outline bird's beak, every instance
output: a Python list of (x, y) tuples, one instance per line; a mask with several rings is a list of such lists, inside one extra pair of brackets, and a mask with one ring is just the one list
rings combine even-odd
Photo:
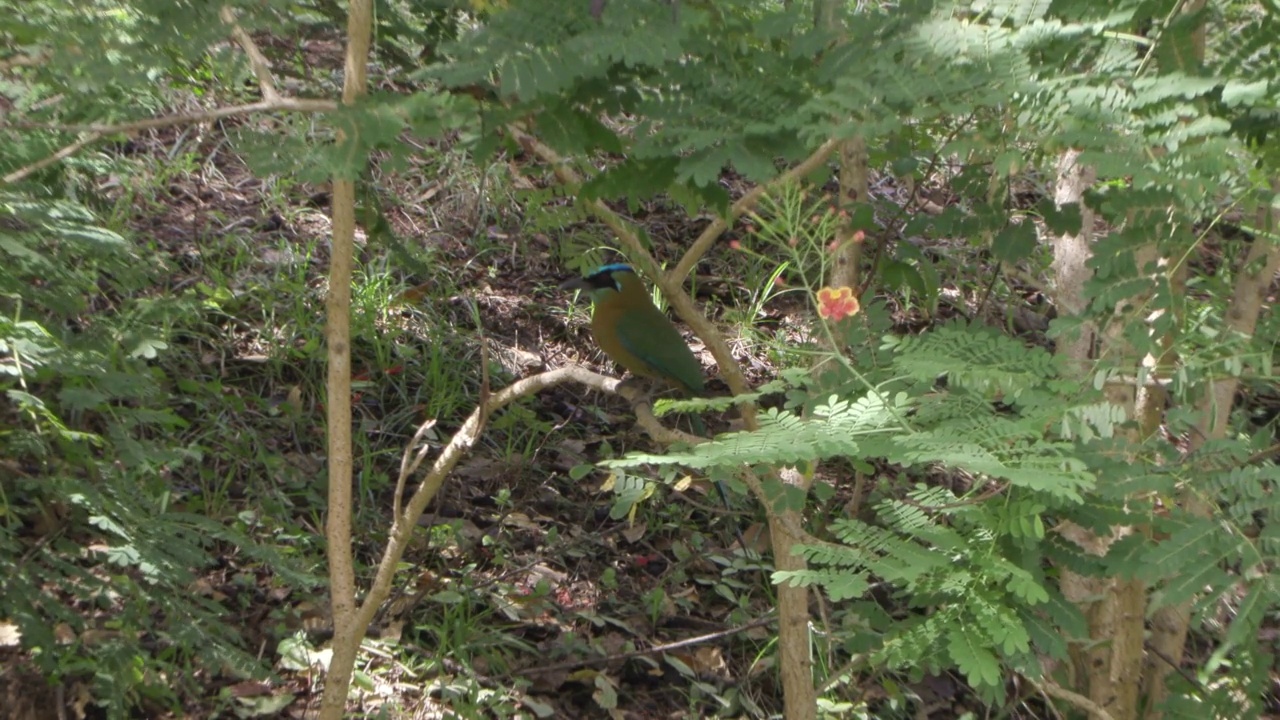
[(577, 278), (573, 278), (564, 282), (559, 285), (559, 289), (563, 291), (572, 290), (589, 290), (593, 286), (584, 278), (579, 277)]

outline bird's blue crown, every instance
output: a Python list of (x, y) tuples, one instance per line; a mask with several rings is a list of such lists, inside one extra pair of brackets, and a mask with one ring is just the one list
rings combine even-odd
[(628, 272), (635, 273), (634, 269), (630, 266), (624, 263), (610, 263), (602, 266), (593, 271), (589, 276), (594, 276), (608, 274), (615, 272)]

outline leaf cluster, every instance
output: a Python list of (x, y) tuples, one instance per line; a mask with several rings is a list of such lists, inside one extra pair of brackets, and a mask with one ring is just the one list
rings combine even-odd
[[(164, 678), (193, 678), (192, 669), (232, 667), (244, 672), (261, 672), (258, 661), (242, 647), (241, 629), (225, 622), (228, 609), (209, 592), (191, 592), (200, 572), (213, 565), (218, 547), (236, 546), (299, 584), (311, 584), (274, 550), (255, 545), (242, 530), (172, 508), (174, 479), (198, 468), (203, 458), (200, 447), (173, 441), (189, 424), (170, 402), (170, 390), (150, 365), (169, 350), (173, 325), (196, 310), (189, 302), (132, 296), (139, 286), (153, 282), (139, 252), (98, 222), (88, 209), (70, 200), (37, 200), (25, 194), (0, 194), (0, 443), (0, 567), (4, 567), (0, 617), (18, 625), (24, 646), (48, 677), (92, 677), (94, 699), (121, 716), (137, 706), (162, 707), (176, 702), (182, 686)], [(102, 308), (106, 297), (117, 303), (111, 311)]]

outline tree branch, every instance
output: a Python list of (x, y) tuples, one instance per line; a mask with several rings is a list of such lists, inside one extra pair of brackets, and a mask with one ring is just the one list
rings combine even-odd
[[(389, 537), (368, 592), (360, 605), (351, 615), (346, 630), (357, 647), (381, 605), (389, 597), (396, 569), (417, 527), (418, 520), (457, 464), (479, 440), (488, 420), (494, 413), (519, 400), (567, 382), (576, 382), (586, 387), (622, 396), (635, 405), (638, 425), (658, 442), (698, 442), (707, 440), (668, 429), (661, 425), (643, 400), (639, 391), (617, 379), (598, 374), (580, 367), (568, 367), (533, 375), (495, 392), (475, 408), (436, 457), (415, 489), (412, 496), (394, 518)], [(396, 486), (405, 487), (408, 479), (403, 470)], [(419, 428), (419, 435), (435, 421), (430, 419)], [(339, 636), (335, 612), (335, 645)], [(426, 447), (418, 451), (418, 457), (425, 457)]]
[(1038, 681), (1028, 677), (1026, 679), (1041, 692), (1046, 695), (1064, 701), (1081, 710), (1088, 712), (1093, 720), (1114, 720), (1113, 716), (1105, 709), (1086, 696), (1080, 694), (1062, 687), (1050, 681)]
[(270, 62), (262, 53), (247, 32), (237, 23), (234, 9), (227, 5), (223, 5), (220, 10), (220, 17), (222, 21), (231, 27), (232, 36), (240, 45), (248, 58), (259, 84), (264, 100), (276, 102), (281, 99), (281, 95), (276, 90), (270, 70)]
[(833, 139), (827, 141), (803, 161), (768, 183), (754, 187), (732, 205), (727, 218), (717, 217), (699, 236), (684, 254), (674, 269), (669, 272), (674, 283), (682, 283), (720, 235), (725, 231), (732, 222), (754, 208), (767, 192), (812, 173), (825, 162), (834, 151), (841, 146), (841, 141)]
[(289, 98), (281, 95), (276, 89), (270, 70), (270, 63), (247, 33), (236, 21), (235, 11), (225, 4), (220, 11), (220, 18), (231, 27), (231, 34), (244, 51), (254, 72), (264, 99), (250, 104), (226, 107), (202, 112), (158, 117), (113, 124), (69, 124), (24, 122), (0, 123), (0, 128), (41, 129), (89, 134), (44, 158), (12, 172), (0, 179), (0, 183), (9, 184), (16, 183), (37, 172), (76, 153), (104, 136), (172, 126), (199, 123), (245, 114), (279, 111), (314, 112), (330, 112), (337, 109), (338, 103), (327, 100)]
[(0, 183), (7, 184), (15, 183), (78, 152), (85, 147), (99, 140), (103, 135), (102, 133), (92, 132), (86, 136), (46, 157), (12, 172), (0, 179)]

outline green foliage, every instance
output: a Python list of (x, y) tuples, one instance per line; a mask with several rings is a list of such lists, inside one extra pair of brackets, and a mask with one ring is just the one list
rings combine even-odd
[[(851, 519), (836, 519), (829, 529), (841, 543), (800, 547), (812, 569), (775, 574), (775, 581), (821, 586), (834, 602), (860, 599), (874, 582), (885, 582), (906, 592), (912, 606), (935, 608), (928, 618), (884, 627), (878, 658), (892, 667), (938, 670), (951, 665), (963, 671), (974, 686), (990, 696), (1003, 686), (1001, 666), (1035, 667), (1029, 623), (1052, 596), (1037, 560), (1049, 509), (1074, 505), (1094, 484), (1094, 476), (1075, 455), (1073, 443), (1056, 437), (1055, 430), (1081, 417), (1098, 415), (1070, 385), (1059, 380), (1051, 356), (996, 333), (952, 324), (915, 337), (888, 341), (880, 358), (889, 362), (874, 372), (888, 380), (854, 399), (828, 398), (801, 414), (798, 408), (764, 412), (759, 431), (730, 433), (689, 449), (660, 455), (636, 453), (604, 464), (622, 468), (675, 464), (702, 469), (807, 465), (826, 460), (851, 457), (863, 462), (889, 462), (906, 469), (943, 465), (973, 477), (975, 495), (1007, 482), (992, 501), (957, 496), (944, 488), (919, 486), (902, 500), (885, 499), (876, 506), (877, 524)], [(1062, 659), (1065, 645), (1045, 641), (1036, 649)], [(682, 408), (696, 407), (701, 401), (683, 401)]]
[(261, 673), (259, 661), (243, 650), (239, 627), (224, 622), (229, 609), (205, 594), (190, 591), (200, 572), (214, 562), (214, 548), (237, 547), (299, 586), (315, 582), (273, 548), (257, 546), (243, 529), (174, 510), (175, 479), (199, 473), (205, 449), (173, 441), (189, 428), (189, 418), (170, 401), (171, 382), (156, 364), (171, 350), (173, 325), (197, 311), (191, 302), (130, 297), (107, 310), (104, 299), (128, 297), (152, 281), (144, 254), (98, 223), (86, 208), (69, 200), (39, 200), (9, 192), (0, 197), (0, 387), (9, 402), (0, 409), (0, 450), (7, 471), (0, 478), (0, 560), (9, 569), (0, 598), (0, 617), (18, 624), (25, 647), (49, 677), (92, 677), (94, 699), (116, 715), (136, 706), (172, 707), (187, 688), (172, 678), (192, 678), (192, 667), (234, 668), (243, 673)]
[[(1236, 592), (1233, 620), (1212, 638), (1216, 655), (1202, 670), (1212, 689), (1184, 688), (1200, 714), (1244, 715), (1233, 696), (1259, 697), (1268, 666), (1256, 632), (1278, 600), (1268, 572), (1277, 558), (1276, 475), (1264, 433), (1234, 415), (1226, 439), (1187, 457), (1162, 435), (1135, 441), (1128, 413), (1101, 390), (1147, 380), (1143, 357), (1176, 351), (1167, 436), (1202, 432), (1195, 409), (1221, 377), (1239, 377), (1259, 388), (1274, 382), (1274, 316), (1250, 337), (1223, 334), (1227, 304), (1245, 251), (1276, 236), (1250, 219), (1275, 204), (1276, 143), (1267, 141), (1280, 111), (1277, 15), (1264, 7), (1221, 2), (1190, 18), (1168, 0), (919, 2), (841, 9), (842, 28), (814, 27), (810, 5), (777, 2), (485, 3), (418, 0), (378, 4), (378, 58), (425, 85), (405, 96), (380, 95), (311, 124), (244, 125), (234, 138), (256, 170), (302, 181), (361, 175), (370, 151), (392, 168), (406, 164), (401, 134), (434, 135), (478, 111), (456, 146), (483, 159), (516, 149), (503, 125), (519, 121), (587, 177), (582, 188), (529, 190), (525, 231), (553, 231), (589, 218), (581, 201), (604, 200), (635, 210), (650, 198), (721, 214), (728, 205), (724, 170), (760, 182), (829, 137), (862, 137), (872, 168), (912, 191), (942, 182), (951, 196), (939, 213), (917, 212), (881, 188), (847, 208), (793, 186), (765, 200), (741, 253), (803, 293), (817, 291), (830, 269), (829, 239), (839, 221), (894, 243), (871, 245), (877, 270), (857, 319), (814, 326), (815, 342), (776, 353), (805, 366), (785, 373), (786, 405), (761, 414), (761, 428), (666, 454), (632, 454), (607, 464), (629, 471), (652, 465), (672, 481), (685, 466), (719, 477), (755, 472), (777, 507), (816, 510), (798, 491), (770, 477), (776, 467), (853, 466), (876, 480), (863, 515), (818, 519), (824, 539), (801, 548), (811, 568), (775, 579), (815, 586), (863, 622), (841, 639), (849, 652), (910, 674), (956, 667), (993, 703), (1007, 669), (1036, 674), (1041, 654), (1058, 660), (1086, 630), (1078, 609), (1059, 596), (1044, 568), (1144, 580), (1154, 590), (1153, 607), (1190, 599), (1207, 628), (1221, 612), (1220, 595)], [(179, 633), (143, 624), (142, 603), (154, 598), (183, 630), (204, 627), (216, 607), (181, 591), (216, 542), (238, 543), (236, 532), (172, 511), (168, 483), (176, 472), (197, 470), (212, 442), (193, 437), (193, 399), (221, 395), (221, 384), (176, 377), (168, 363), (188, 317), (236, 314), (253, 303), (307, 317), (306, 292), (258, 295), (209, 286), (177, 301), (146, 296), (148, 258), (67, 197), (110, 166), (86, 154), (35, 176), (41, 184), (0, 196), (0, 385), (6, 394), (0, 448), (25, 470), (4, 489), (3, 558), (29, 557), (24, 527), (42, 506), (63, 506), (88, 533), (68, 534), (23, 561), (83, 588), (80, 600), (120, 604), (124, 628)], [(0, 34), (23, 52), (55, 50), (2, 89), (24, 119), (37, 123), (110, 121), (153, 114), (173, 87), (199, 94), (216, 78), (234, 103), (251, 77), (212, 5), (183, 2), (25, 4), (0, 0)], [(1049, 335), (1058, 341), (1091, 322), (1104, 330), (1095, 366), (1080, 371), (975, 322), (939, 323), (919, 335), (890, 332), (892, 302), (918, 297), (930, 321), (940, 314), (944, 287), (998, 286), (965, 262), (987, 256), (1035, 278), (1048, 262), (1040, 237), (1082, 229), (1079, 207), (1056, 207), (1045, 182), (1068, 147), (1100, 177), (1085, 199), (1097, 216), (1085, 307), (1075, 316), (1060, 304)], [(357, 343), (368, 343), (380, 369), (411, 362), (428, 367), (430, 414), (447, 414), (464, 401), (447, 323), (431, 317), (433, 350), (380, 343), (389, 289), (372, 269), (358, 292)], [(42, 654), (52, 674), (102, 663), (105, 689), (123, 709), (128, 695), (164, 692), (138, 668), (141, 651), (126, 643)], [(32, 647), (55, 648), (49, 627), (76, 618), (62, 597), (45, 597), (33, 570), (0, 599), (0, 612), (20, 619)], [(343, 12), (326, 1), (246, 4), (240, 20), (247, 29), (286, 32)], [(1186, 291), (1157, 271), (1156, 257), (1182, 267), (1196, 259), (1227, 218), (1244, 218), (1212, 274), (1196, 265)], [(4, 171), (27, 165), (71, 141), (70, 132), (19, 132), (6, 124)], [(1141, 525), (1099, 558), (1051, 530), (1067, 521), (1096, 532)], [(636, 475), (620, 475), (619, 517), (653, 489)], [(314, 324), (293, 324), (294, 360), (316, 351)], [(1175, 499), (1188, 486), (1214, 511), (1208, 518), (1179, 510)], [(883, 583), (910, 611), (893, 617), (869, 597)], [(599, 251), (598, 242), (557, 239), (566, 262)], [(725, 408), (733, 399), (672, 402), (682, 412)], [(1210, 31), (1203, 64), (1191, 52), (1201, 20)], [(215, 634), (211, 643), (232, 658), (234, 638)], [(759, 291), (747, 307), (750, 323), (769, 298)], [(128, 590), (125, 601), (106, 592), (105, 576)], [(477, 107), (436, 85), (486, 98)], [(512, 412), (506, 423), (544, 427)], [(337, 131), (354, 141), (336, 156)], [(302, 64), (285, 53), (275, 67)], [(184, 649), (205, 639), (183, 634)]]
[[(1185, 360), (1172, 387), (1182, 401), (1194, 401), (1221, 374), (1268, 376), (1272, 351), (1265, 344), (1214, 335), (1231, 278), (1211, 296), (1184, 297), (1151, 276), (1137, 252), (1154, 243), (1164, 257), (1183, 258), (1230, 204), (1251, 208), (1271, 201), (1252, 165), (1277, 169), (1258, 143), (1276, 100), (1280, 73), (1267, 48), (1276, 20), (1264, 12), (1233, 21), (1203, 68), (1186, 63), (1191, 23), (1171, 18), (1167, 4), (1138, 0), (1108, 5), (1016, 1), (972, 8), (966, 3), (907, 3), (890, 11), (853, 14), (838, 44), (794, 8), (744, 2), (683, 8), (677, 25), (657, 6), (608, 7), (595, 19), (586, 5), (562, 13), (519, 2), (449, 49), (451, 59), (426, 73), (450, 85), (496, 82), (504, 107), (487, 111), (490, 121), (522, 114), (548, 118), (543, 137), (564, 154), (615, 152), (620, 141), (629, 159), (586, 181), (589, 195), (617, 199), (705, 189), (727, 165), (753, 180), (774, 176), (756, 148), (773, 157), (795, 157), (794, 142), (856, 133), (866, 139), (872, 167), (891, 166), (900, 178), (929, 183), (933, 157), (964, 158), (949, 182), (959, 200), (939, 213), (906, 218), (904, 236), (968, 239), (1011, 267), (1038, 268), (1037, 232), (1079, 232), (1082, 213), (1039, 198), (1031, 218), (1013, 203), (1016, 184), (1048, 175), (1064, 148), (1077, 148), (1102, 179), (1086, 201), (1113, 228), (1095, 241), (1085, 313), (1125, 340), (1125, 351), (1105, 353), (1089, 377), (1065, 376), (1052, 355), (968, 324), (945, 324), (916, 336), (886, 335), (858, 323), (817, 329), (836, 344), (857, 338), (856, 350), (831, 359), (815, 379), (793, 379), (787, 406), (762, 413), (760, 431), (728, 433), (705, 444), (664, 454), (636, 453), (605, 463), (619, 469), (690, 467), (719, 478), (751, 467), (779, 507), (803, 504), (784, 485), (768, 481), (768, 468), (844, 459), (910, 474), (940, 473), (964, 479), (968, 494), (880, 500), (872, 522), (838, 520), (830, 528), (842, 544), (805, 547), (812, 568), (776, 579), (823, 587), (832, 599), (849, 603), (877, 582), (889, 582), (929, 615), (879, 626), (879, 658), (897, 668), (954, 666), (992, 698), (1007, 668), (1033, 669), (1035, 651), (1063, 659), (1064, 641), (1086, 634), (1080, 615), (1042, 577), (1042, 561), (1094, 575), (1137, 573), (1158, 588), (1157, 603), (1177, 601), (1240, 581), (1239, 568), (1263, 568), (1269, 560), (1251, 508), (1270, 513), (1266, 482), (1248, 483), (1223, 471), (1188, 470), (1216, 507), (1238, 507), (1237, 532), (1222, 533), (1220, 516), (1202, 521), (1176, 513), (1155, 524), (1160, 540), (1125, 539), (1102, 561), (1055, 537), (1047, 528), (1068, 519), (1098, 532), (1151, 520), (1153, 493), (1165, 495), (1194, 480), (1157, 469), (1158, 443), (1134, 445), (1126, 410), (1098, 392), (1106, 383), (1147, 376), (1137, 361), (1154, 352), (1176, 316), (1200, 318), (1178, 347)], [(822, 201), (786, 191), (765, 201), (743, 249), (788, 270), (811, 293), (821, 286), (827, 267)], [(910, 290), (934, 309), (940, 282), (934, 255), (900, 252), (879, 263), (883, 287)], [(1251, 583), (1250, 608), (1231, 637), (1246, 638), (1273, 599), (1269, 585)], [(622, 112), (635, 123), (616, 138), (600, 135), (582, 116)], [(1051, 334), (1065, 338), (1082, 320), (1060, 312)], [(685, 412), (725, 407), (724, 400), (671, 403)], [(1147, 44), (1132, 31), (1146, 20), (1161, 23)], [(659, 41), (640, 42), (657, 27), (668, 28)], [(897, 208), (881, 202), (879, 217), (893, 217)]]

